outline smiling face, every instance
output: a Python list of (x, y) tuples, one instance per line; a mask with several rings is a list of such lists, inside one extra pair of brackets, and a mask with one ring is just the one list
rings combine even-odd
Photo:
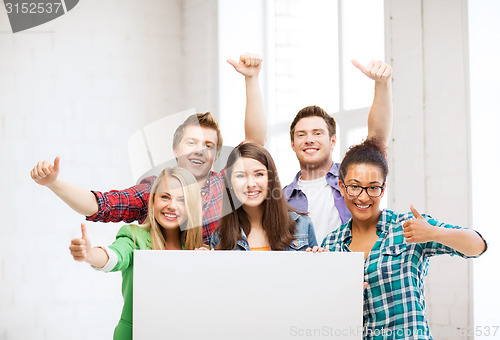
[(231, 185), (236, 196), (243, 204), (244, 206), (251, 207), (256, 207), (261, 205), (267, 197), (268, 185), (268, 179), (267, 168), (260, 162), (252, 158), (241, 157), (235, 162), (232, 168), (231, 181)]
[(213, 164), (216, 152), (218, 139), (216, 130), (195, 125), (190, 125), (185, 127), (182, 138), (174, 150), (174, 154), (178, 161), (178, 166), (187, 169), (199, 181), (205, 180), (208, 176)]
[(334, 148), (336, 140), (335, 134), (330, 138), (327, 124), (323, 118), (316, 116), (311, 116), (300, 119), (295, 126), (291, 144), (302, 167), (306, 167), (310, 169), (331, 166), (332, 160), (332, 152)]
[(157, 192), (154, 195), (154, 201), (153, 205), (154, 209), (154, 216), (159, 225), (166, 229), (173, 229), (178, 228), (186, 221), (187, 217), (185, 202), (184, 191), (180, 182), (173, 177), (165, 176), (163, 183), (159, 185)]
[(379, 206), (381, 198), (382, 198), (385, 192), (385, 186), (380, 197), (370, 197), (364, 189), (359, 196), (351, 196), (348, 194), (344, 185), (352, 185), (364, 187), (377, 187), (384, 186), (385, 181), (380, 167), (372, 164), (360, 163), (353, 163), (347, 168), (347, 173), (344, 177), (344, 181), (339, 181), (339, 188), (346, 204), (352, 215), (354, 220), (363, 221), (369, 221), (371, 220), (378, 221), (380, 214)]

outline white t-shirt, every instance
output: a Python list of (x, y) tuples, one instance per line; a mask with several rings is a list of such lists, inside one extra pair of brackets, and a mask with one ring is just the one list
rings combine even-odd
[(309, 216), (312, 220), (318, 243), (319, 246), (327, 234), (341, 226), (341, 219), (338, 211), (335, 205), (332, 187), (327, 183), (325, 175), (323, 177), (313, 180), (306, 181), (299, 178), (298, 185), (302, 192), (306, 195), (308, 203), (308, 208)]

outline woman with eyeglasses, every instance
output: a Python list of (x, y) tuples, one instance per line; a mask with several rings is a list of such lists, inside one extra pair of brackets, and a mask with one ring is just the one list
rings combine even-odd
[(339, 186), (347, 207), (352, 212), (352, 219), (338, 229), (332, 232), (323, 240), (322, 247), (330, 251), (363, 252), (365, 260), (364, 267), (364, 281), (368, 283), (364, 293), (363, 335), (365, 339), (432, 339), (425, 311), (424, 288), (424, 279), (427, 273), (430, 256), (443, 254), (456, 255), (467, 258), (480, 256), (488, 247), (480, 234), (470, 229), (465, 229), (440, 222), (427, 215), (422, 215), (411, 205), (411, 212), (400, 214), (386, 209), (382, 210), (378, 207), (385, 192), (388, 169), (384, 150), (373, 140), (368, 140), (363, 143), (349, 148), (340, 166), (340, 177)]

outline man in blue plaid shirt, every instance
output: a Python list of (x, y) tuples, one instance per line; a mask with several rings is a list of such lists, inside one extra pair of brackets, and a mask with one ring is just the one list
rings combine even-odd
[(346, 204), (352, 215), (352, 219), (326, 236), (321, 246), (331, 251), (361, 251), (365, 253), (364, 280), (368, 285), (364, 292), (363, 323), (364, 339), (432, 339), (425, 311), (424, 280), (428, 270), (429, 257), (441, 254), (458, 255), (465, 258), (477, 257), (486, 251), (487, 246), (480, 234), (472, 230), (439, 222), (429, 216), (419, 214), (412, 205), (410, 213), (399, 214), (389, 210), (379, 210), (380, 200), (384, 193), (388, 169), (384, 151), (376, 141), (368, 140), (361, 144), (351, 147), (345, 156), (340, 167), (340, 188)]

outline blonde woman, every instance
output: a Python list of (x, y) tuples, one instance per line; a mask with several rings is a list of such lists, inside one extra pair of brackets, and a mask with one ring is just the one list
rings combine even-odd
[(177, 167), (164, 169), (152, 186), (148, 207), (148, 216), (144, 225), (126, 225), (121, 228), (116, 237), (116, 241), (108, 247), (91, 247), (84, 224), (82, 224), (82, 237), (71, 240), (70, 251), (75, 260), (87, 262), (96, 269), (104, 271), (122, 271), (122, 291), (124, 302), (121, 318), (115, 329), (113, 340), (132, 339), (132, 293), (133, 271), (133, 253), (135, 249), (174, 250), (188, 249), (192, 250), (203, 246), (200, 194), (199, 186), (194, 177), (190, 172), (182, 168)]

